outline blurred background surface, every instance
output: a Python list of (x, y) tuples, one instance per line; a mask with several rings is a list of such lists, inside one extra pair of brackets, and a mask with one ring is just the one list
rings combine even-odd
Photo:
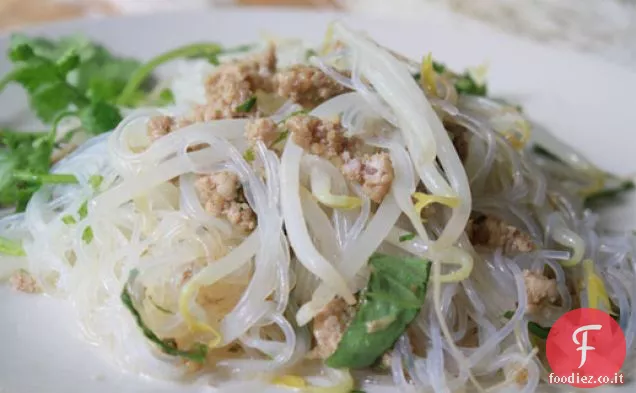
[(254, 6), (302, 7), (310, 9), (338, 9), (353, 13), (363, 13), (380, 15), (385, 18), (404, 18), (425, 20), (427, 10), (434, 8), (445, 8), (454, 13), (460, 13), (482, 21), (500, 29), (535, 40), (573, 47), (636, 69), (636, 0), (0, 0), (0, 31), (5, 32), (22, 28), (34, 24), (80, 17), (98, 18), (109, 15), (122, 15), (173, 10), (200, 9), (214, 9), (219, 7)]

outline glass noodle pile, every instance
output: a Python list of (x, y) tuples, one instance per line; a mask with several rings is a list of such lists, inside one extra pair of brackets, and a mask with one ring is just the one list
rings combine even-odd
[[(628, 356), (625, 371), (633, 365), (636, 296), (633, 234), (598, 232), (597, 215), (584, 204), (612, 192), (606, 188), (619, 180), (600, 171), (565, 145), (551, 153), (529, 144), (530, 127), (517, 106), (486, 97), (478, 73), (457, 75), (426, 56), (421, 64), (402, 57), (337, 22), (330, 29), (321, 51), (295, 59), (337, 82), (343, 92), (310, 105), (258, 91), (229, 117), (174, 125), (172, 131), (150, 139), (147, 127), (159, 114), (175, 120), (188, 115), (204, 88), (203, 75), (216, 73), (213, 65), (190, 62), (187, 75), (172, 82), (178, 106), (132, 110), (114, 130), (88, 140), (54, 166), (52, 173), (74, 174), (80, 184), (45, 185), (34, 194), (24, 212), (2, 218), (0, 236), (21, 243), (25, 255), (3, 256), (4, 273), (17, 270), (33, 278), (42, 292), (67, 299), (73, 304), (85, 336), (105, 350), (126, 370), (159, 378), (180, 379), (215, 385), (228, 380), (257, 380), (303, 391), (345, 393), (358, 386), (371, 391), (374, 384), (394, 384), (404, 391), (457, 391), (464, 388), (493, 392), (515, 385), (522, 392), (533, 392), (548, 372), (544, 356), (544, 333), (562, 313), (577, 307), (596, 307), (614, 315), (625, 332)], [(240, 227), (228, 221), (229, 213), (213, 214), (200, 188), (201, 179), (217, 173), (237, 180), (238, 216), (253, 210), (255, 226)], [(347, 152), (332, 157), (299, 144), (291, 125), (314, 118), (343, 130)], [(342, 166), (360, 164), (364, 156), (390, 159), (387, 188), (378, 197), (374, 163), (367, 160), (357, 181), (346, 175)], [(276, 141), (248, 140), (246, 130), (256, 116), (276, 123)], [(326, 340), (318, 330), (319, 322), (336, 341), (337, 350), (321, 357), (314, 348)], [(251, 54), (234, 55), (225, 62), (240, 62)]]

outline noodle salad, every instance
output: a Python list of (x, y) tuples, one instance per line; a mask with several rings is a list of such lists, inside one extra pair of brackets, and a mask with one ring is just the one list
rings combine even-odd
[[(420, 63), (406, 58), (338, 22), (331, 24), (320, 49), (289, 39), (232, 48), (202, 42), (166, 52), (145, 63), (115, 56), (100, 46), (74, 37), (56, 41), (19, 36), (13, 39), (10, 56), (15, 68), (0, 80), (0, 90), (12, 82), (25, 88), (33, 111), (51, 130), (44, 132), (1, 131), (0, 202), (7, 212), (0, 221), (0, 275), (18, 290), (63, 298), (72, 303), (85, 338), (103, 349), (123, 370), (158, 378), (215, 386), (234, 380), (254, 380), (296, 391), (336, 393), (391, 384), (403, 391), (536, 391), (551, 371), (545, 359), (545, 341), (551, 325), (564, 313), (580, 307), (597, 308), (613, 316), (624, 331), (628, 354), (623, 370), (633, 368), (636, 325), (636, 244), (633, 233), (609, 233), (598, 229), (596, 208), (634, 185), (600, 170), (575, 151), (559, 143), (553, 150), (531, 143), (531, 126), (519, 106), (488, 96), (484, 66), (457, 73), (427, 54)], [(176, 76), (161, 79), (152, 75), (156, 67), (179, 58)]]

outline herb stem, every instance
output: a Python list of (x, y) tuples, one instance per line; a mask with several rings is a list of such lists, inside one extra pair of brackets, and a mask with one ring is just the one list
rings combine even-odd
[(61, 113), (57, 115), (53, 121), (49, 135), (49, 139), (52, 144), (53, 142), (54, 144), (57, 133), (57, 129), (59, 125), (60, 122), (65, 118), (71, 116), (77, 116), (77, 112), (75, 111), (68, 110), (68, 111), (61, 112)]
[(0, 79), (0, 92), (4, 90), (9, 83), (13, 81), (19, 69), (15, 68)]
[(221, 46), (215, 43), (196, 43), (171, 50), (155, 57), (140, 67), (134, 72), (117, 100), (117, 104), (123, 106), (127, 105), (129, 101), (139, 87), (153, 71), (157, 67), (162, 64), (180, 57), (190, 57), (207, 55), (208, 56), (219, 54), (222, 50)]
[(78, 182), (77, 178), (71, 174), (35, 174), (30, 172), (22, 171), (14, 171), (13, 174), (14, 179), (21, 181), (43, 184), (77, 184)]

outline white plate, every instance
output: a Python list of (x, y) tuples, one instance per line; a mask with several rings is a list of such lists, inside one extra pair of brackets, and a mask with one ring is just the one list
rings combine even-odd
[[(419, 24), (345, 17), (352, 25), (365, 29), (377, 40), (415, 58), (430, 51), (438, 58), (457, 68), (488, 61), (491, 67), (489, 81), (492, 94), (517, 101), (534, 121), (547, 127), (562, 139), (575, 146), (603, 168), (623, 175), (636, 173), (636, 98), (636, 72), (581, 54), (562, 49), (549, 48), (506, 35), (473, 21), (441, 12), (423, 15)], [(8, 288), (0, 288), (0, 350), (0, 393), (64, 393), (83, 392), (100, 393), (189, 392), (202, 390), (156, 381), (151, 381), (123, 373), (102, 358), (97, 351), (82, 340), (68, 305), (58, 300), (12, 293)], [(256, 40), (261, 33), (267, 32), (282, 36), (296, 36), (318, 42), (324, 33), (327, 23), (340, 16), (332, 13), (300, 12), (264, 10), (236, 11), (230, 10), (94, 20), (81, 20), (32, 28), (27, 33), (57, 36), (79, 32), (99, 41), (120, 53), (140, 58), (146, 58), (170, 48), (195, 41), (212, 40), (228, 44), (239, 44)], [(15, 121), (25, 113), (26, 103), (18, 88), (0, 94), (0, 125)], [(636, 203), (631, 203), (625, 208), (610, 212), (605, 222), (612, 227), (635, 229), (636, 225)], [(9, 63), (3, 57), (0, 61), (0, 76), (9, 69)], [(256, 387), (244, 386), (230, 391), (264, 391)], [(633, 387), (595, 390), (622, 392), (634, 391)], [(6, 52), (7, 39), (0, 39), (0, 51)]]

